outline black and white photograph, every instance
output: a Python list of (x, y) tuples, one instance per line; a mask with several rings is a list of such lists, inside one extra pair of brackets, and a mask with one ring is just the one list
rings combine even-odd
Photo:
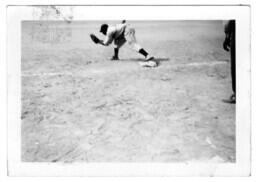
[[(218, 170), (218, 166), (242, 164), (243, 170), (234, 169), (240, 171), (242, 176), (249, 173), (249, 127), (250, 97), (248, 67), (250, 65), (249, 34), (244, 34), (240, 31), (249, 32), (249, 21), (247, 15), (250, 8), (246, 6), (234, 7), (227, 7), (227, 16), (220, 16), (209, 7), (209, 15), (200, 17), (199, 13), (187, 13), (187, 18), (178, 17), (180, 10), (186, 11), (189, 7), (177, 7), (177, 11), (171, 11), (176, 7), (164, 6), (104, 6), (66, 6), (47, 5), (39, 6), (8, 7), (10, 18), (8, 48), (12, 47), (19, 49), (18, 55), (12, 55), (10, 48), (7, 53), (14, 57), (18, 57), (18, 61), (9, 61), (10, 76), (18, 69), (16, 80), (16, 85), (8, 90), (17, 91), (16, 100), (9, 99), (16, 113), (8, 112), (10, 120), (16, 120), (17, 133), (13, 134), (12, 121), (8, 121), (9, 143), (16, 142), (15, 148), (20, 151), (12, 150), (9, 159), (14, 158), (21, 164), (33, 166), (50, 165), (54, 170), (54, 165), (63, 166), (116, 164), (125, 165), (158, 165), (191, 165), (190, 170), (195, 165), (210, 165), (216, 166), (213, 171), (198, 173), (188, 172), (184, 170), (171, 172), (171, 175), (195, 174), (205, 176), (219, 174), (225, 176), (226, 170)], [(19, 28), (14, 30), (11, 20), (23, 13), (13, 15), (23, 8), (24, 17), (18, 21)], [(19, 33), (17, 45), (12, 42), (12, 31)], [(169, 13), (156, 16), (149, 13), (152, 9)], [(118, 9), (116, 15), (103, 15), (111, 9)], [(128, 14), (132, 10), (137, 13), (136, 19)], [(101, 11), (102, 15), (93, 16), (92, 11)], [(10, 174), (15, 164), (10, 162)], [(141, 9), (145, 10), (143, 16), (138, 14)], [(153, 175), (162, 175), (166, 172), (153, 173)], [(225, 12), (225, 7), (221, 7), (219, 12)], [(207, 11), (207, 7), (201, 8), (202, 12)], [(22, 171), (27, 175), (37, 175)], [(207, 171), (207, 167), (198, 169)], [(73, 175), (62, 170), (64, 174)], [(227, 172), (227, 176), (235, 173)], [(245, 112), (244, 107), (249, 108)], [(246, 12), (240, 14), (235, 12)], [(13, 170), (17, 170), (17, 165)]]

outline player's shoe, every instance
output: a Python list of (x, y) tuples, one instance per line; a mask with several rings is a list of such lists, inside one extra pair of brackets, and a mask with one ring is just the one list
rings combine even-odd
[(148, 54), (145, 59), (147, 61), (153, 60), (154, 58), (155, 57)]
[(223, 102), (233, 104), (237, 103), (236, 102), (236, 98), (235, 94), (232, 94), (229, 99), (223, 99)]
[(114, 56), (109, 60), (116, 61), (114, 60), (118, 60), (120, 59), (116, 56)]

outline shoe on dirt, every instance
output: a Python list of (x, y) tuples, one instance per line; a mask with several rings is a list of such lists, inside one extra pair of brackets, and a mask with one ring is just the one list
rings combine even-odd
[(147, 60), (145, 61), (149, 61), (154, 59), (154, 56), (147, 55), (145, 59)]
[(229, 99), (223, 99), (222, 101), (226, 103), (235, 104), (236, 102), (236, 98), (234, 94), (232, 94)]
[(147, 60), (145, 61), (149, 61), (154, 59), (154, 56), (147, 55), (145, 59)]
[(116, 61), (114, 60), (119, 60), (119, 58), (115, 56), (114, 56), (109, 60)]

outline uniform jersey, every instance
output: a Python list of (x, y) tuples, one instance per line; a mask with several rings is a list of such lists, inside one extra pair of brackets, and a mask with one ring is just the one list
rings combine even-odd
[(123, 36), (127, 25), (126, 23), (122, 24), (118, 24), (114, 26), (109, 26), (107, 31), (105, 39), (103, 43), (106, 45), (108, 45), (112, 43), (113, 41), (114, 40), (120, 37), (121, 36)]

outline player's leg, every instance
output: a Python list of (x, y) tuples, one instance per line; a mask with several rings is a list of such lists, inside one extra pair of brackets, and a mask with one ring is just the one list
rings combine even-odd
[(119, 54), (119, 48), (114, 48), (114, 54), (111, 59), (112, 60), (119, 60), (118, 52)]
[(142, 48), (138, 43), (136, 39), (135, 33), (135, 29), (133, 28), (128, 28), (125, 35), (126, 38), (128, 43), (132, 49), (144, 56), (146, 60), (151, 60), (155, 57), (149, 55), (149, 53)]
[(120, 37), (120, 38), (114, 40), (114, 54), (112, 58), (110, 59), (113, 60), (119, 60), (119, 49), (125, 44), (126, 40), (124, 37)]

